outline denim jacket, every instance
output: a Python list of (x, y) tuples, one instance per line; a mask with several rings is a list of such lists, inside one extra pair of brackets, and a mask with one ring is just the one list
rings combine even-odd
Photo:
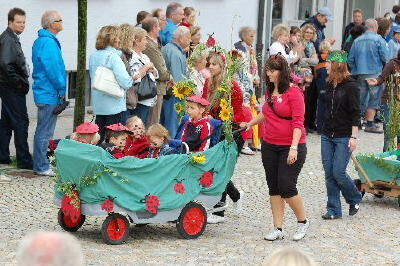
[(397, 58), (397, 54), (399, 49), (400, 49), (400, 42), (394, 38), (393, 38), (388, 42), (389, 50), (389, 59)]
[(184, 80), (187, 76), (187, 62), (186, 58), (185, 53), (181, 47), (176, 43), (175, 42), (171, 42), (164, 46), (162, 50), (163, 54), (167, 67), (167, 68), (170, 72), (172, 76), (174, 81), (176, 82)]
[(352, 71), (352, 75), (369, 74), (376, 74), (381, 73), (384, 65), (389, 59), (389, 53), (387, 44), (385, 40), (379, 35), (371, 31), (367, 31), (361, 36), (356, 39), (351, 47), (348, 59), (348, 63)]

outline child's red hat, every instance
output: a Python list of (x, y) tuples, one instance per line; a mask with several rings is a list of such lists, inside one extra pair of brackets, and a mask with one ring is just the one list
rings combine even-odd
[(115, 123), (117, 124), (114, 124), (104, 127), (109, 130), (118, 132), (123, 131), (130, 132), (130, 130), (126, 127), (120, 123)]
[(97, 124), (89, 122), (85, 122), (76, 127), (76, 133), (83, 134), (93, 134), (98, 132), (99, 130), (99, 128)]
[(209, 101), (208, 101), (199, 95), (195, 95), (195, 96), (188, 97), (186, 100), (190, 102), (194, 102), (199, 104), (203, 106), (208, 106), (210, 104)]

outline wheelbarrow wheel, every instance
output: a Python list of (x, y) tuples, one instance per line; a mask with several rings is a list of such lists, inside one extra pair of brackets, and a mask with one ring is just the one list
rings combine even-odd
[(194, 239), (199, 237), (204, 232), (207, 222), (207, 213), (204, 207), (200, 204), (196, 202), (189, 202), (182, 210), (179, 218), (177, 221), (176, 225), (178, 233), (185, 239)]
[(361, 193), (362, 198), (364, 197), (365, 193), (364, 189), (363, 191), (361, 186), (362, 184), (362, 183), (360, 179), (356, 179), (355, 178), (354, 183), (358, 191), (362, 192)]
[(61, 227), (66, 231), (71, 232), (75, 232), (82, 226), (85, 221), (85, 215), (80, 214), (80, 216), (78, 220), (76, 221), (72, 221), (70, 217), (65, 215), (61, 209), (59, 209), (58, 214), (58, 222)]
[(127, 239), (129, 236), (129, 222), (126, 216), (117, 213), (113, 213), (108, 215), (108, 216), (103, 223), (102, 228), (102, 236), (104, 241), (108, 244), (114, 245), (118, 245), (124, 243)]

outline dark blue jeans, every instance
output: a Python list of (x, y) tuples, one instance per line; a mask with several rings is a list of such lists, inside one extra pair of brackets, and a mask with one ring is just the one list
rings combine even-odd
[(322, 162), (325, 173), (325, 178), (328, 198), (327, 205), (327, 212), (331, 215), (342, 216), (340, 193), (341, 192), (347, 203), (353, 205), (360, 203), (361, 199), (361, 194), (357, 189), (351, 177), (345, 172), (351, 155), (348, 145), (349, 139), (348, 137), (338, 138), (331, 138), (325, 135), (321, 135), (321, 152)]
[[(384, 122), (383, 121), (384, 137), (384, 141), (383, 152), (389, 151), (388, 150), (390, 142), (389, 137), (390, 137), (387, 131), (387, 129), (390, 113), (390, 108), (388, 104), (382, 104), (381, 106), (383, 110)], [(397, 137), (397, 145), (399, 145), (400, 143), (400, 134), (398, 134)]]
[(326, 94), (321, 94), (318, 96), (317, 105), (317, 130), (319, 134), (322, 131), (323, 125), (325, 119), (325, 115), (326, 103), (324, 99), (325, 95)]
[(162, 106), (162, 108), (160, 116), (160, 123), (168, 130), (171, 137), (173, 137), (176, 135), (178, 128), (178, 118), (177, 114), (175, 110), (175, 105), (178, 101), (177, 97), (172, 96), (168, 99), (164, 98)]
[[(0, 135), (0, 163), (6, 164), (10, 163), (10, 155), (9, 146), (12, 134), (14, 132), (14, 140), (16, 151), (17, 166), (20, 168), (32, 169), (32, 157), (29, 152), (29, 148), (27, 140), (28, 138), (28, 131), (29, 121), (26, 104), (26, 96), (12, 93), (6, 93), (3, 91), (1, 95), (1, 104)], [(0, 88), (0, 90), (4, 90), (7, 88)]]
[(47, 158), (47, 152), (49, 141), (53, 136), (57, 120), (57, 115), (54, 115), (53, 112), (57, 105), (37, 104), (38, 110), (37, 124), (34, 139), (33, 170), (36, 172), (42, 172), (47, 171), (50, 167), (49, 161)]

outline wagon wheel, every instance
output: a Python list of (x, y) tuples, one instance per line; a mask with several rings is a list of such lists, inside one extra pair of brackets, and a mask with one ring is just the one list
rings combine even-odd
[(61, 227), (65, 230), (69, 232), (75, 232), (82, 226), (85, 221), (85, 215), (80, 214), (80, 216), (78, 220), (76, 221), (72, 221), (70, 217), (71, 216), (66, 216), (61, 209), (59, 209), (58, 214), (58, 222)]
[(184, 238), (189, 239), (194, 239), (200, 236), (204, 232), (207, 222), (207, 213), (205, 209), (201, 204), (194, 202), (189, 202), (182, 210), (179, 218), (177, 221), (176, 225), (178, 233)]
[(361, 185), (362, 184), (360, 179), (356, 179), (355, 178), (354, 183), (358, 191), (362, 192), (361, 193), (362, 198), (364, 197), (365, 193), (365, 192), (366, 191), (362, 190)]
[(103, 239), (107, 244), (116, 245), (117, 245), (121, 244), (126, 241), (129, 235), (129, 222), (126, 216), (116, 213), (112, 213), (108, 215), (108, 216), (105, 220), (102, 225), (102, 235)]

